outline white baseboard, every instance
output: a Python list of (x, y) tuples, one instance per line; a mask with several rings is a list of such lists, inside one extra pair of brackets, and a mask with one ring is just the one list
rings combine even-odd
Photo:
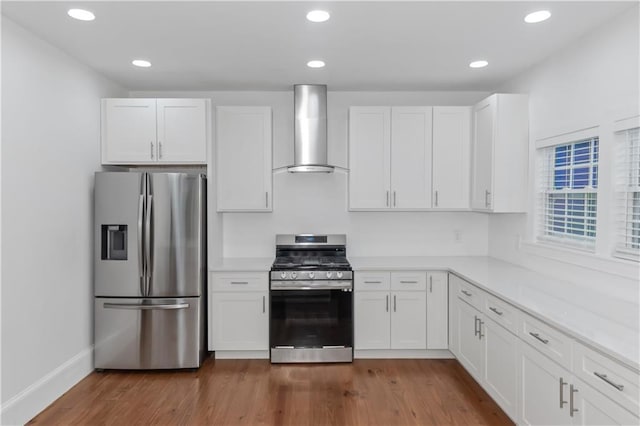
[(455, 358), (449, 350), (355, 350), (354, 355), (354, 359), (450, 359)]
[(268, 350), (264, 351), (250, 351), (215, 351), (214, 355), (215, 359), (268, 359), (270, 358)]
[(93, 371), (93, 345), (67, 361), (25, 389), (10, 399), (0, 407), (0, 425), (22, 425), (34, 417), (81, 380)]

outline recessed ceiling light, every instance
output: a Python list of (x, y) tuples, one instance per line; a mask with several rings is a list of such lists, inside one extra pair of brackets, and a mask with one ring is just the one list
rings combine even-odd
[(134, 60), (133, 59), (132, 64), (135, 66), (140, 67), (144, 67), (144, 68), (152, 66), (151, 65), (151, 63), (149, 61), (138, 59)]
[(307, 65), (308, 67), (313, 68), (321, 68), (325, 66), (325, 62), (321, 60), (312, 60), (307, 63)]
[(78, 20), (87, 21), (92, 21), (95, 19), (95, 15), (91, 12), (86, 10), (80, 9), (71, 9), (67, 12), (70, 17), (71, 17)]
[(547, 20), (551, 15), (550, 11), (544, 10), (539, 10), (541, 11), (532, 12), (525, 16), (524, 21), (527, 23), (538, 23)]
[(485, 60), (477, 60), (479, 61), (474, 61), (469, 64), (469, 67), (474, 68), (482, 68), (487, 66), (488, 64), (489, 63)]
[(314, 10), (307, 13), (306, 17), (309, 21), (316, 22), (324, 22), (330, 19), (330, 15), (327, 11), (321, 10)]

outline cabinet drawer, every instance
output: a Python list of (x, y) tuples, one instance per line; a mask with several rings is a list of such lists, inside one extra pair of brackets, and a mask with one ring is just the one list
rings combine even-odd
[(484, 307), (483, 305), (484, 296), (484, 292), (476, 287), (470, 284), (463, 280), (459, 280), (458, 285), (457, 294), (459, 298), (470, 304), (480, 311), (482, 311)]
[(232, 291), (236, 292), (249, 291), (268, 291), (268, 272), (228, 272), (212, 273), (211, 276), (210, 289), (213, 291)]
[(354, 274), (354, 286), (356, 291), (386, 291), (390, 290), (390, 272), (378, 272), (356, 271)]
[(424, 291), (426, 290), (426, 272), (391, 272), (391, 290), (401, 290)]
[(519, 310), (498, 298), (486, 292), (484, 302), (484, 312), (486, 316), (490, 318), (517, 336), (519, 327)]
[(581, 379), (617, 403), (631, 411), (637, 416), (640, 414), (639, 402), (640, 394), (638, 373), (595, 351), (575, 341), (573, 350), (574, 356), (574, 374)]
[(536, 319), (528, 315), (523, 315), (522, 324), (520, 330), (520, 338), (552, 359), (567, 369), (571, 371), (572, 359), (572, 339), (559, 331)]

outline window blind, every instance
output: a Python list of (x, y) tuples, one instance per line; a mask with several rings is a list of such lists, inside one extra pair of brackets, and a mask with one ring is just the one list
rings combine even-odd
[(617, 191), (617, 215), (618, 231), (616, 249), (614, 255), (640, 261), (640, 129), (638, 127), (621, 132), (622, 142), (618, 150), (616, 162)]
[(538, 221), (537, 240), (589, 250), (595, 249), (597, 210), (599, 139), (595, 137), (570, 143), (542, 148), (538, 150)]

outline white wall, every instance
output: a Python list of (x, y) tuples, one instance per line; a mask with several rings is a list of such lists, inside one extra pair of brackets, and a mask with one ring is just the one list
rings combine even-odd
[(2, 423), (15, 424), (27, 421), (92, 370), (93, 314), (92, 305), (92, 200), (93, 172), (100, 169), (99, 102), (100, 97), (127, 96), (122, 89), (6, 18), (2, 16), (2, 264)]
[[(234, 257), (274, 256), (274, 234), (307, 232), (322, 233), (346, 233), (348, 237), (348, 255), (355, 256), (399, 255), (486, 255), (488, 251), (488, 216), (480, 213), (392, 212), (347, 212), (347, 185), (346, 172), (339, 170), (333, 174), (289, 174), (281, 170), (275, 170), (273, 179), (274, 209), (272, 213), (223, 213), (223, 256)], [(342, 92), (328, 91), (328, 158), (331, 165), (348, 168), (348, 106), (382, 105), (471, 105), (489, 94), (485, 92)], [(211, 97), (213, 105), (267, 105), (273, 108), (273, 168), (277, 169), (293, 163), (293, 92), (134, 92), (129, 93), (131, 97)], [(456, 230), (461, 235), (460, 241), (454, 240)]]
[[(533, 186), (535, 146), (535, 140), (600, 125), (600, 153), (598, 209), (598, 240), (595, 254), (591, 255), (546, 248), (526, 243), (533, 240), (534, 215), (492, 215), (489, 221), (490, 255), (564, 278), (576, 280), (590, 286), (615, 292), (624, 298), (632, 297), (637, 300), (639, 271), (637, 263), (615, 260), (611, 256), (614, 244), (614, 210), (612, 169), (614, 153), (613, 121), (639, 114), (639, 33), (638, 10), (636, 6), (557, 53), (526, 73), (505, 84), (501, 91), (530, 93), (530, 212), (534, 205), (535, 190)], [(521, 237), (525, 242), (522, 246), (517, 243)]]

